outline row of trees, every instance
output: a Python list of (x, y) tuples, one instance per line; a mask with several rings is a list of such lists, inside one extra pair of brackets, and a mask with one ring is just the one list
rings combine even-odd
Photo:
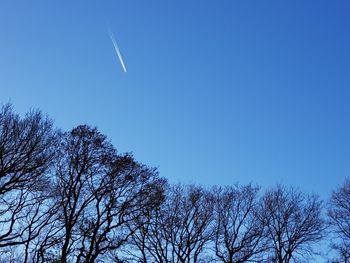
[[(325, 205), (316, 195), (308, 195), (295, 188), (278, 185), (262, 193), (259, 187), (251, 185), (206, 188), (192, 185), (169, 185), (166, 180), (158, 175), (157, 170), (137, 162), (131, 154), (119, 154), (107, 138), (96, 129), (85, 125), (76, 127), (69, 132), (62, 132), (54, 128), (52, 122), (39, 111), (32, 111), (22, 118), (14, 112), (11, 105), (5, 105), (0, 112), (0, 262), (203, 262), (291, 262), (310, 259), (317, 251), (319, 242), (332, 235), (332, 247), (339, 252), (337, 262), (350, 262), (350, 180), (345, 181), (344, 185), (333, 193), (331, 200)], [(328, 216), (324, 215), (324, 208), (327, 204)]]

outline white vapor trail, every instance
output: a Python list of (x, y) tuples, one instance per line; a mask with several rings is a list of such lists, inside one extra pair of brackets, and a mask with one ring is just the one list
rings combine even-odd
[(125, 73), (127, 72), (122, 56), (120, 51), (113, 34), (111, 30), (109, 30), (109, 35), (113, 44), (114, 48), (116, 52), (120, 62)]

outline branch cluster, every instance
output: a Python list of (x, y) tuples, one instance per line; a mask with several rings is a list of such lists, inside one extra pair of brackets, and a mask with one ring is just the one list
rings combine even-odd
[(333, 246), (340, 254), (333, 262), (350, 262), (350, 181), (333, 193), (328, 208), (328, 220), (323, 215), (323, 204), (317, 196), (307, 194), (295, 188), (278, 185), (262, 193), (259, 187), (250, 184), (207, 188), (194, 185), (172, 185), (158, 175), (157, 170), (137, 162), (131, 154), (120, 154), (105, 136), (95, 128), (85, 125), (78, 126), (66, 133), (54, 128), (51, 120), (38, 111), (32, 111), (22, 117), (15, 113), (11, 105), (4, 105), (0, 111), (0, 262), (64, 262), (144, 262), (172, 263), (179, 262), (286, 262), (306, 261), (312, 257), (319, 242), (324, 239), (326, 226), (331, 226), (336, 236)]

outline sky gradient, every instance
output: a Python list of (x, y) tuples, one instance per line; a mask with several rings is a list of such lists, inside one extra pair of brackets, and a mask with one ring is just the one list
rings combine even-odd
[[(160, 174), (173, 182), (222, 185), (251, 182), (267, 187), (280, 183), (291, 184), (325, 197), (350, 174), (350, 50), (350, 1), (234, 1), (230, 0), (212, 1), (190, 1), (186, 0), (168, 1), (50, 1), (10, 1), (4, 0), (0, 9), (0, 76), (1, 104), (11, 102), (19, 113), (24, 113), (31, 108), (38, 108), (54, 119), (56, 125), (66, 131), (79, 124), (93, 125), (109, 137), (120, 152), (133, 152), (137, 160), (159, 168)], [(112, 29), (122, 54), (128, 71), (124, 73), (109, 37), (108, 28)]]

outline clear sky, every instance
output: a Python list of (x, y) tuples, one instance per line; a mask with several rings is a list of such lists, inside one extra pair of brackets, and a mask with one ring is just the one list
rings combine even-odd
[[(303, 189), (327, 196), (330, 190), (342, 183), (345, 177), (350, 175), (350, 1), (297, 0), (289, 1), (214, 0), (196, 1), (185, 0), (167, 1), (163, 0), (85, 1), (33, 1), (2, 0), (0, 10), (0, 103), (12, 102), (16, 110), (23, 114), (30, 108), (38, 108), (52, 117), (56, 125), (66, 130), (80, 124), (94, 125), (107, 135), (121, 152), (131, 151), (139, 161), (159, 168), (160, 174), (173, 182), (196, 183), (207, 185), (217, 184), (221, 185), (252, 182), (267, 187), (277, 182), (299, 186)], [(126, 64), (127, 74), (122, 70), (108, 33), (108, 26), (113, 31)]]

